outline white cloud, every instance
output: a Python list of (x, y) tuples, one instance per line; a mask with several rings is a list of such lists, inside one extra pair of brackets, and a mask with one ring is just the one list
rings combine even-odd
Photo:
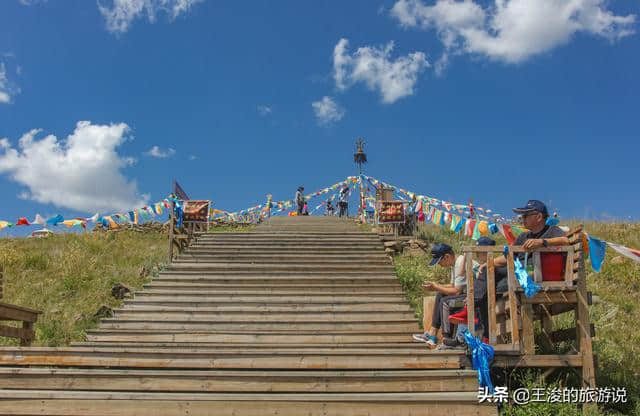
[(266, 116), (272, 113), (273, 110), (272, 107), (265, 105), (258, 105), (257, 107), (257, 111), (260, 116)]
[(348, 40), (343, 38), (337, 44), (334, 49), (334, 77), (337, 88), (343, 90), (358, 82), (364, 82), (370, 90), (380, 92), (383, 103), (392, 103), (403, 97), (413, 95), (419, 72), (429, 66), (424, 53), (416, 52), (398, 58), (394, 61), (389, 58), (394, 47), (394, 43), (390, 42), (384, 47), (360, 47), (351, 56), (348, 51)]
[(139, 195), (136, 182), (125, 177), (121, 170), (125, 167), (134, 163), (134, 159), (120, 156), (116, 151), (117, 147), (126, 141), (129, 128), (125, 123), (106, 125), (95, 125), (88, 121), (80, 121), (72, 134), (61, 142), (53, 135), (49, 135), (39, 140), (34, 140), (41, 130), (35, 129), (26, 133), (19, 139), (18, 148), (13, 148), (7, 139), (0, 140), (0, 173), (7, 173), (14, 181), (28, 188), (20, 193), (21, 197), (43, 203), (50, 203), (57, 206), (87, 212), (125, 210), (145, 205), (148, 201), (150, 195)]
[(23, 5), (31, 5), (39, 3), (43, 3), (47, 1), (48, 0), (19, 0), (19, 3)]
[(569, 42), (574, 35), (581, 32), (604, 38), (612, 42), (634, 33), (635, 15), (619, 16), (606, 9), (604, 0), (495, 0), (491, 6), (484, 8), (473, 0), (438, 0), (432, 5), (427, 5), (421, 0), (398, 0), (391, 10), (391, 15), (399, 21), (402, 26), (436, 30), (444, 46), (444, 53), (440, 63), (439, 71), (447, 64), (450, 53), (456, 54), (465, 53), (484, 55), (489, 58), (510, 63), (518, 63)]
[(331, 97), (325, 96), (320, 100), (316, 101), (312, 103), (312, 107), (314, 111), (316, 117), (318, 121), (321, 125), (327, 125), (331, 123), (336, 122), (340, 120), (344, 117), (345, 113), (344, 109), (339, 106)]
[(191, 161), (196, 160), (197, 158), (197, 156), (193, 155), (189, 155), (188, 159)]
[(175, 149), (171, 148), (166, 149), (162, 149), (157, 146), (154, 145), (150, 150), (144, 153), (146, 155), (157, 158), (166, 158), (174, 155), (175, 153)]
[(101, 13), (106, 20), (107, 28), (111, 33), (123, 33), (127, 31), (134, 20), (146, 16), (151, 23), (155, 22), (156, 16), (159, 12), (166, 13), (172, 21), (181, 14), (187, 12), (192, 6), (204, 0), (111, 0), (112, 7), (104, 6), (99, 1), (98, 6)]
[(6, 104), (11, 103), (12, 96), (20, 91), (16, 86), (9, 82), (6, 75), (6, 69), (4, 63), (0, 62), (0, 103)]

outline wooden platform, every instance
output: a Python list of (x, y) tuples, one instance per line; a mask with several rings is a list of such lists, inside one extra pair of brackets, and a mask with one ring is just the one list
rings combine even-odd
[(360, 232), (351, 221), (331, 217), (274, 218), (252, 232), (201, 234), (157, 277), (94, 330), (88, 332), (86, 341), (65, 348), (23, 347), (0, 348), (0, 414), (101, 415), (331, 415), (496, 415), (496, 407), (477, 404), (477, 373), (468, 368), (469, 362), (463, 351), (432, 351), (410, 338), (419, 328), (377, 235)]

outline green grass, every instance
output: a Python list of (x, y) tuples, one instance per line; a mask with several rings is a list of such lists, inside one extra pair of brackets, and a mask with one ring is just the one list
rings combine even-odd
[[(139, 232), (123, 230), (118, 232), (87, 232), (76, 234), (57, 234), (43, 239), (25, 238), (0, 238), (0, 263), (4, 268), (4, 302), (44, 311), (35, 325), (36, 335), (35, 346), (62, 346), (85, 339), (85, 330), (97, 327), (99, 319), (93, 317), (101, 305), (118, 308), (123, 302), (111, 297), (111, 288), (118, 282), (134, 290), (139, 289), (165, 266), (168, 261), (168, 238), (165, 232)], [(211, 228), (211, 232), (249, 231), (253, 226), (220, 226)], [(0, 345), (18, 345), (19, 340), (0, 337)], [(150, 275), (140, 275), (144, 266)]]
[[(133, 289), (139, 289), (150, 277), (141, 276), (140, 272), (143, 267), (156, 274), (167, 261), (167, 235), (160, 233), (142, 233), (123, 231), (115, 233), (103, 233), (61, 234), (42, 239), (24, 238), (0, 238), (0, 263), (4, 268), (4, 302), (32, 308), (43, 311), (36, 324), (36, 339), (33, 345), (54, 346), (64, 346), (71, 342), (84, 340), (85, 331), (96, 326), (98, 322), (93, 316), (101, 305), (116, 307), (122, 303), (111, 296), (111, 288), (119, 282)], [(18, 340), (3, 338), (0, 343), (4, 345), (18, 345)]]
[[(607, 249), (607, 257), (601, 272), (595, 274), (587, 260), (587, 288), (600, 298), (600, 303), (590, 307), (590, 317), (596, 328), (596, 337), (594, 341), (594, 352), (597, 356), (597, 382), (599, 386), (623, 387), (627, 389), (630, 402), (625, 405), (608, 406), (600, 409), (609, 413), (616, 413), (640, 415), (640, 303), (640, 265), (619, 255), (611, 249)], [(448, 283), (450, 273), (439, 267), (431, 268), (426, 265), (429, 256), (402, 255), (395, 258), (395, 267), (408, 299), (418, 318), (422, 321), (422, 282), (429, 280)], [(584, 231), (600, 238), (634, 248), (640, 247), (640, 223), (615, 223), (587, 222)], [(420, 237), (429, 242), (447, 242), (459, 253), (463, 245), (472, 243), (470, 239), (460, 237), (442, 228), (431, 225), (421, 225), (419, 231)], [(550, 384), (559, 383), (569, 385), (576, 382), (576, 375), (569, 369), (556, 370), (547, 380)], [(509, 414), (574, 414), (563, 408), (539, 409), (540, 413), (528, 413), (526, 406), (509, 410)], [(501, 380), (514, 386), (522, 385), (522, 372), (498, 375)], [(572, 313), (557, 316), (554, 322), (556, 328), (574, 327)], [(504, 244), (504, 239), (498, 237), (498, 244)], [(578, 222), (570, 222), (568, 226), (575, 226)]]

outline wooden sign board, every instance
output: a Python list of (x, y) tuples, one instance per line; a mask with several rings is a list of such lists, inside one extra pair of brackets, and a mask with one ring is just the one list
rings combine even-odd
[(212, 201), (206, 200), (188, 200), (184, 202), (184, 208), (183, 221), (188, 222), (208, 222), (209, 214), (210, 202)]
[(377, 210), (378, 216), (377, 220), (378, 224), (382, 224), (405, 223), (405, 201), (378, 201), (378, 205)]

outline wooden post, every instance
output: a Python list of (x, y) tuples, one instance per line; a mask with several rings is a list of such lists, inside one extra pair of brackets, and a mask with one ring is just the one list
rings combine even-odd
[(0, 301), (3, 297), (3, 267), (4, 266), (0, 265)]
[(534, 275), (534, 281), (537, 283), (542, 283), (543, 281), (542, 269), (541, 262), (541, 253), (537, 251), (533, 253)]
[[(523, 354), (528, 355), (535, 354), (534, 332), (533, 319), (533, 308), (531, 304), (521, 304), (522, 328), (522, 344)], [(522, 293), (521, 296), (525, 296)], [(513, 316), (512, 321), (513, 323)]]
[(583, 255), (579, 260), (579, 276), (577, 284), (577, 327), (580, 335), (579, 340), (580, 352), (582, 356), (582, 370), (583, 386), (588, 387), (595, 388), (596, 384), (594, 363), (588, 306), (586, 280), (586, 274)]
[(565, 274), (565, 283), (564, 281), (566, 287), (571, 287), (574, 285), (573, 278), (574, 256), (574, 249), (570, 246), (566, 255)]
[(496, 304), (495, 281), (495, 270), (493, 253), (487, 253), (487, 281), (488, 315), (489, 323), (488, 321), (489, 333), (489, 341), (491, 345), (495, 345), (497, 342), (496, 330), (497, 332), (496, 315)]
[(170, 209), (169, 224), (169, 261), (170, 263), (173, 259), (173, 255), (174, 235), (174, 212), (175, 202), (171, 201)]
[(467, 303), (468, 325), (468, 331), (475, 335), (475, 314), (474, 291), (474, 286), (473, 263), (473, 254), (470, 252), (465, 253), (466, 260), (466, 264), (467, 292)]
[(23, 329), (23, 333), (21, 338), (20, 339), (20, 346), (30, 346), (33, 338), (34, 333), (33, 332), (33, 322), (23, 321), (22, 327)]
[(514, 255), (511, 247), (508, 252), (507, 259), (508, 287), (511, 328), (512, 344), (518, 351), (520, 348), (519, 323), (517, 301), (515, 291), (516, 285), (514, 265)]

